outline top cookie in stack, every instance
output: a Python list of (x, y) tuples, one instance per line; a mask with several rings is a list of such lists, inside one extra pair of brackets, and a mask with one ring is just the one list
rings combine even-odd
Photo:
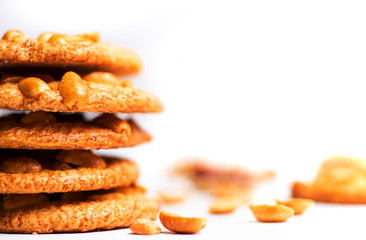
[[(128, 80), (122, 81), (117, 75), (133, 74), (138, 72), (141, 67), (141, 61), (133, 51), (99, 41), (99, 33), (70, 35), (51, 33), (43, 33), (36, 39), (27, 38), (20, 30), (9, 30), (0, 41), (0, 108), (12, 110), (29, 110), (30, 112), (14, 113), (0, 118), (0, 149), (0, 177), (0, 208), (0, 232), (78, 232), (129, 226), (133, 220), (139, 217), (155, 218), (159, 210), (159, 202), (144, 197), (144, 190), (137, 186), (138, 170), (136, 164), (129, 160), (98, 156), (89, 150), (96, 149), (106, 149), (132, 146), (151, 140), (150, 135), (139, 127), (133, 120), (123, 120), (110, 113), (160, 112), (164, 108), (156, 96), (148, 92), (134, 88), (132, 82)], [(94, 112), (103, 114), (91, 120), (86, 120), (82, 112)]]

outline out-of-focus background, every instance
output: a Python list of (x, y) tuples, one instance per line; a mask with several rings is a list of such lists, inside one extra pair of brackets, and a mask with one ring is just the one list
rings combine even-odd
[(233, 163), (252, 169), (273, 169), (282, 177), (291, 180), (312, 178), (321, 161), (330, 156), (341, 154), (366, 158), (366, 83), (366, 24), (365, 3), (361, 1), (295, 1), (291, 0), (221, 1), (169, 1), (165, 0), (109, 1), (80, 1), (0, 0), (0, 27), (2, 34), (9, 29), (19, 29), (34, 38), (44, 31), (51, 31), (69, 34), (92, 31), (99, 31), (103, 40), (135, 49), (144, 61), (143, 71), (139, 75), (127, 77), (134, 80), (137, 87), (154, 92), (165, 104), (165, 112), (161, 114), (136, 114), (139, 123), (153, 135), (155, 141), (134, 148), (107, 151), (133, 158), (140, 166), (142, 183), (152, 184), (166, 169), (182, 158), (193, 156), (203, 157), (215, 161)]

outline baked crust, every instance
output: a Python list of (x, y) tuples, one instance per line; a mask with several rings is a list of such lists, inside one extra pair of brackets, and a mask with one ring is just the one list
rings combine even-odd
[[(115, 117), (116, 121), (121, 121), (126, 129), (121, 130), (117, 132), (107, 127), (97, 124), (92, 121), (85, 121), (76, 116), (69, 115), (67, 121), (59, 120), (56, 122), (41, 121), (23, 125), (21, 119), (25, 117), (25, 114), (13, 114), (8, 116), (0, 118), (0, 148), (27, 149), (63, 149), (67, 150), (78, 149), (82, 149), (86, 150), (93, 149), (107, 149), (134, 146), (147, 141), (151, 140), (150, 135), (139, 127), (133, 120), (124, 121)], [(62, 118), (62, 114), (46, 113), (57, 117), (54, 118)]]
[(0, 41), (0, 70), (6, 70), (20, 68), (57, 68), (73, 70), (78, 69), (82, 69), (86, 71), (91, 70), (109, 71), (118, 74), (135, 74), (141, 69), (142, 63), (140, 59), (134, 51), (105, 42), (99, 42), (99, 33), (95, 33), (93, 39), (84, 34), (73, 35), (59, 34), (52, 34), (56, 37), (49, 36), (48, 39), (32, 39), (25, 36), (23, 32), (17, 31), (24, 36), (21, 38), (15, 39), (11, 37), (7, 39), (5, 35)]
[(120, 193), (119, 196), (111, 199), (101, 200), (85, 200), (79, 201), (71, 200), (60, 200), (19, 209), (9, 210), (4, 210), (0, 211), (0, 232), (21, 233), (41, 233), (64, 232), (83, 232), (97, 230), (104, 230), (118, 228), (129, 227), (136, 218), (144, 218), (155, 219), (160, 209), (160, 203), (154, 199), (148, 199), (142, 196), (137, 196), (128, 194), (124, 196)]
[(298, 198), (309, 198), (319, 202), (339, 203), (348, 204), (366, 204), (366, 161), (362, 159), (350, 158), (351, 157), (338, 156), (326, 160), (321, 166), (315, 179), (312, 183), (295, 182), (292, 186), (292, 196)]
[[(125, 159), (104, 157), (106, 164), (106, 168), (88, 168), (82, 167), (65, 170), (54, 170), (46, 168), (39, 172), (17, 173), (10, 173), (0, 172), (0, 193), (5, 194), (22, 194), (45, 193), (70, 192), (79, 191), (85, 191), (101, 189), (107, 189), (124, 186), (128, 186), (136, 182), (139, 174), (137, 165), (133, 162)], [(48, 164), (51, 164), (56, 160), (50, 159), (49, 160)], [(40, 151), (39, 154), (47, 155), (44, 151)]]

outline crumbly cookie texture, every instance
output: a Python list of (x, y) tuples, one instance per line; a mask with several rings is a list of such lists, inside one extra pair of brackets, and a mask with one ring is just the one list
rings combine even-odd
[(104, 114), (91, 121), (87, 121), (83, 119), (82, 114), (65, 114), (46, 112), (32, 112), (28, 114), (13, 114), (0, 118), (0, 148), (33, 149), (82, 149), (86, 150), (91, 149), (107, 149), (123, 147), (130, 147), (150, 140), (151, 138), (149, 134), (143, 130), (132, 120), (125, 121), (112, 114)]
[(109, 71), (118, 74), (136, 74), (141, 68), (142, 64), (140, 59), (135, 52), (129, 49), (113, 45), (99, 40), (99, 33), (95, 32), (74, 35), (60, 34), (49, 32), (42, 33), (35, 39), (28, 38), (22, 31), (16, 30), (10, 30), (5, 33), (0, 41), (0, 70), (14, 68), (22, 68), (26, 67), (31, 68), (54, 68), (73, 69), (94, 70)]
[(1, 76), (0, 83), (0, 108), (6, 109), (40, 111), (63, 112), (88, 112), (111, 113), (123, 112), (124, 113), (149, 112), (159, 112), (163, 110), (163, 106), (159, 99), (151, 93), (134, 88), (131, 81), (111, 82), (110, 77), (115, 77), (109, 73), (99, 72), (96, 77), (87, 77), (87, 74), (82, 80), (81, 76), (73, 72), (66, 72), (60, 81), (52, 81), (55, 79), (51, 75), (45, 74), (29, 74), (26, 76), (17, 75), (6, 73)]
[(138, 167), (134, 162), (124, 159), (108, 157), (99, 157), (90, 151), (74, 150), (70, 151), (24, 150), (1, 150), (0, 155), (0, 193), (5, 194), (22, 194), (47, 193), (85, 191), (101, 189), (109, 189), (124, 186), (128, 186), (136, 182), (139, 174)]
[(310, 183), (295, 182), (292, 187), (292, 196), (298, 198), (308, 198), (316, 201), (323, 202), (353, 204), (366, 204), (366, 194), (365, 190), (366, 186), (366, 160), (342, 156), (338, 156), (330, 158), (323, 162), (314, 181)]
[[(27, 233), (80, 232), (128, 227), (138, 218), (142, 218), (155, 219), (160, 209), (160, 203), (154, 199), (147, 199), (141, 194), (136, 193), (132, 188), (125, 193), (118, 190), (104, 193), (101, 191), (94, 193), (87, 193), (79, 192), (71, 194), (67, 193), (60, 196), (47, 196), (46, 194), (41, 198), (37, 194), (30, 196), (26, 195), (6, 196), (3, 197), (3, 208), (6, 205), (8, 199), (17, 200), (17, 196), (22, 196), (29, 199), (28, 202), (36, 202), (32, 205), (24, 206), (0, 210), (0, 232)], [(22, 202), (19, 198), (19, 203), (21, 206)], [(46, 198), (41, 202), (39, 199)]]

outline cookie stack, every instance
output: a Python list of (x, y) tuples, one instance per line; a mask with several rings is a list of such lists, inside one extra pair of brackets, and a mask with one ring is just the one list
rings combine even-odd
[[(36, 39), (29, 38), (21, 31), (11, 30), (6, 32), (0, 42), (0, 108), (11, 110), (24, 110), (0, 117), (0, 232), (40, 233), (61, 232), (82, 232), (100, 229), (109, 229), (129, 226), (137, 218), (155, 218), (160, 208), (158, 201), (146, 198), (144, 188), (136, 184), (138, 177), (138, 167), (134, 162), (116, 157), (99, 156), (90, 150), (130, 147), (149, 141), (151, 137), (132, 120), (122, 120), (113, 113), (159, 112), (163, 109), (162, 104), (156, 96), (148, 92), (134, 88), (131, 80), (122, 81), (117, 75), (133, 74), (138, 72), (142, 63), (133, 51), (100, 41), (98, 33), (70, 35), (50, 33), (43, 33)], [(100, 113), (91, 120), (83, 114), (87, 112)]]

